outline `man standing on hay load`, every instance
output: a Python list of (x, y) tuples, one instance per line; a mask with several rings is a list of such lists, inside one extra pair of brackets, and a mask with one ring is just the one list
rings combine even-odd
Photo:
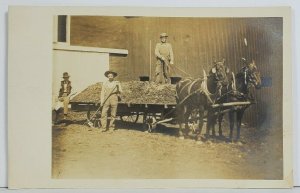
[(155, 53), (157, 59), (155, 73), (155, 82), (164, 84), (165, 83), (170, 83), (169, 72), (170, 74), (170, 65), (173, 65), (174, 63), (174, 57), (172, 47), (170, 43), (167, 43), (167, 39), (168, 35), (165, 33), (161, 33), (160, 36), (160, 40), (161, 42), (156, 44)]
[(102, 86), (101, 95), (101, 108), (102, 106), (101, 119), (102, 130), (103, 132), (107, 131), (107, 114), (110, 107), (111, 117), (109, 127), (110, 132), (115, 130), (115, 126), (114, 122), (116, 117), (116, 113), (118, 104), (118, 98), (120, 94), (122, 91), (121, 85), (120, 85), (119, 81), (115, 81), (114, 79), (117, 75), (117, 73), (112, 71), (107, 71), (103, 74), (108, 78), (108, 81), (104, 82)]

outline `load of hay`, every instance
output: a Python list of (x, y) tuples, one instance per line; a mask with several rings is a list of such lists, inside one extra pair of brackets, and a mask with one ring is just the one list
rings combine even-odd
[(91, 85), (84, 90), (80, 93), (76, 95), (72, 100), (71, 98), (71, 102), (89, 103), (98, 103), (96, 102), (100, 101), (100, 95), (102, 87), (102, 83), (97, 83), (92, 85)]
[[(121, 82), (121, 85), (123, 92), (121, 95), (121, 103), (140, 104), (176, 104), (175, 96), (176, 92), (175, 89), (175, 85), (165, 84), (157, 84), (153, 82), (131, 81), (126, 82)], [(83, 91), (74, 97), (70, 102), (91, 103), (96, 103), (100, 102), (100, 92), (101, 94), (102, 83), (97, 83), (88, 87)]]

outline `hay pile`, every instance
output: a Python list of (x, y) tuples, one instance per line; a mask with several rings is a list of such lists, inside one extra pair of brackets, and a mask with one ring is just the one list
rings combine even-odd
[(157, 84), (153, 82), (129, 81), (131, 82), (125, 82), (121, 84), (123, 90), (123, 94), (121, 96), (122, 102), (126, 103), (139, 104), (174, 104), (176, 103), (175, 96), (175, 85), (163, 84)]
[(102, 87), (102, 83), (97, 83), (88, 87), (80, 93), (74, 97), (71, 101), (72, 102), (92, 103), (98, 103), (96, 102), (100, 101), (100, 95)]
[[(120, 102), (124, 103), (137, 104), (176, 104), (175, 95), (176, 91), (175, 90), (175, 85), (163, 84), (157, 84), (153, 82), (131, 81), (127, 82), (121, 82), (121, 86), (123, 91)], [(97, 83), (90, 86), (73, 98), (70, 102), (96, 103), (100, 101), (100, 94), (102, 86), (102, 83)]]

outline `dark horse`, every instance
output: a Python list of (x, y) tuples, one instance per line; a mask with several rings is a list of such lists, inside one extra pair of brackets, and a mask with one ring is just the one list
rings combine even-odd
[[(228, 76), (229, 70), (226, 66), (224, 70), (219, 71), (217, 70), (214, 74), (215, 69), (213, 67), (210, 71), (208, 78), (207, 84), (207, 88), (208, 92), (213, 93), (209, 95), (213, 97), (214, 97), (214, 104), (219, 103), (225, 103), (227, 99), (224, 97), (229, 91), (229, 85)], [(215, 126), (217, 117), (218, 117), (219, 121), (220, 124), (222, 120), (222, 114), (217, 114), (218, 116), (216, 116), (216, 111), (209, 106), (207, 110), (207, 120), (206, 133), (206, 137), (210, 137), (210, 131), (212, 131), (212, 135), (215, 136)], [(222, 136), (222, 130), (219, 126), (219, 136)], [(225, 70), (226, 73), (222, 74), (216, 73), (218, 72), (222, 72)], [(214, 67), (217, 69), (219, 68), (218, 64)], [(221, 65), (220, 67), (225, 67), (223, 66)]]
[[(202, 130), (204, 114), (211, 104), (215, 103), (222, 95), (223, 90), (227, 88), (228, 80), (227, 76), (228, 70), (224, 65), (225, 59), (219, 62), (215, 62), (214, 67), (210, 71), (209, 76), (207, 76), (204, 70), (204, 78), (194, 79), (189, 78), (182, 80), (176, 84), (177, 101), (177, 105), (176, 109), (177, 119), (180, 127), (179, 130), (179, 135), (182, 139), (190, 129), (189, 122), (195, 123), (198, 119), (198, 129), (192, 128), (195, 133), (196, 133), (198, 140)], [(183, 124), (185, 125), (183, 129)]]
[[(245, 65), (240, 71), (240, 72), (233, 76), (228, 92), (221, 97), (221, 100), (228, 103), (235, 102), (245, 102), (249, 101), (252, 103), (256, 103), (255, 94), (255, 89), (259, 89), (261, 86), (261, 82), (260, 73), (257, 68), (254, 61), (247, 63), (244, 59)], [(229, 137), (230, 141), (233, 141), (233, 130), (236, 122), (237, 133), (236, 137), (236, 141), (239, 141), (240, 137), (240, 132), (242, 120), (245, 111), (250, 105), (248, 105), (239, 105), (231, 107), (222, 107), (222, 111), (226, 110), (229, 112), (230, 132)], [(219, 123), (219, 135), (222, 134), (222, 129), (221, 124), (223, 117), (223, 113), (218, 114), (216, 110), (212, 111), (214, 114), (210, 116), (210, 124), (215, 125), (216, 115), (217, 115)]]

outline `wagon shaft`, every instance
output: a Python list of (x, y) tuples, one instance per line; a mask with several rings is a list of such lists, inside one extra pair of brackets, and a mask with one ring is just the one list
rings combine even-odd
[(223, 107), (238, 106), (250, 105), (252, 103), (249, 101), (245, 101), (247, 102), (233, 102), (218, 104), (214, 104), (211, 106), (212, 108)]

